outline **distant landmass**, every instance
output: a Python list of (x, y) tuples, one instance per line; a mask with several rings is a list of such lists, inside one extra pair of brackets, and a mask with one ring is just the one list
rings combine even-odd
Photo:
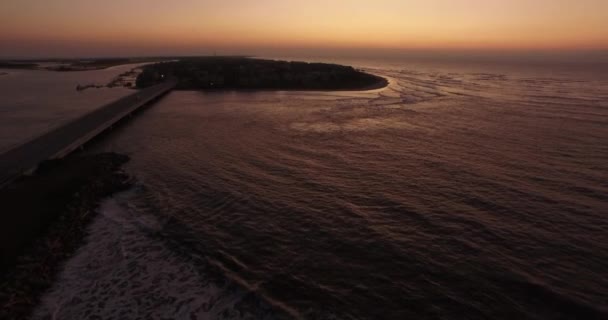
[(388, 85), (388, 81), (384, 78), (363, 72), (352, 67), (333, 64), (267, 60), (241, 57), (203, 57), (199, 58), (190, 58), (158, 63), (145, 66), (136, 81), (136, 86), (141, 89), (161, 82), (168, 77), (175, 77), (180, 81), (175, 89), (190, 90), (232, 90), (236, 89), (253, 90), (368, 90), (382, 88)]
[(120, 65), (130, 64), (145, 63), (164, 61), (173, 58), (167, 57), (143, 57), (141, 58), (104, 58), (82, 59), (50, 59), (28, 60), (0, 60), (0, 69), (23, 69), (42, 70), (64, 72), (100, 70)]

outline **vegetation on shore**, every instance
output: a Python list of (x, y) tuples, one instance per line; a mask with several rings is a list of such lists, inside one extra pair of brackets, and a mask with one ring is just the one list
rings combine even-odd
[(144, 88), (161, 82), (168, 77), (175, 77), (180, 81), (176, 89), (191, 90), (231, 90), (235, 89), (264, 90), (360, 90), (375, 89), (384, 87), (389, 83), (386, 79), (357, 70), (352, 67), (332, 64), (266, 60), (240, 57), (203, 57), (164, 62), (144, 66), (143, 71), (137, 78), (136, 84), (137, 88)]
[(79, 248), (86, 233), (86, 227), (95, 215), (95, 211), (100, 200), (118, 191), (124, 190), (130, 186), (130, 178), (120, 170), (121, 165), (129, 160), (127, 156), (111, 153), (88, 156), (72, 156), (65, 159), (43, 162), (32, 176), (23, 177), (3, 189), (0, 198), (5, 214), (0, 216), (0, 319), (27, 319), (44, 292), (51, 287), (63, 263)]
[(36, 63), (23, 62), (9, 61), (0, 61), (0, 69), (36, 69), (39, 65)]

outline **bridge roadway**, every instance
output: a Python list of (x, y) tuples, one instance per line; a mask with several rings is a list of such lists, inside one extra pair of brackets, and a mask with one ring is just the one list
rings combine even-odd
[(0, 187), (4, 186), (25, 172), (36, 168), (38, 164), (45, 160), (62, 158), (103, 132), (122, 119), (147, 104), (172, 90), (177, 85), (177, 80), (169, 79), (163, 83), (141, 90), (102, 107), (81, 117), (69, 122), (19, 146), (13, 148), (0, 155)]

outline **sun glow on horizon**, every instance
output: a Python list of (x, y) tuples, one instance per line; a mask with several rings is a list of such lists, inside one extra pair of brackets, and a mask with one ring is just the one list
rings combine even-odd
[(290, 0), (228, 1), (194, 0), (169, 1), (151, 0), (130, 0), (107, 3), (91, 1), (58, 0), (50, 2), (38, 0), (20, 0), (1, 3), (0, 7), (2, 55), (50, 54), (57, 55), (77, 52), (107, 54), (114, 52), (189, 53), (210, 49), (227, 50), (245, 50), (259, 48), (350, 48), (409, 49), (432, 48), (467, 49), (608, 49), (608, 1), (600, 0), (510, 0), (458, 0), (381, 0), (377, 1), (337, 0), (328, 3), (322, 0), (296, 1)]

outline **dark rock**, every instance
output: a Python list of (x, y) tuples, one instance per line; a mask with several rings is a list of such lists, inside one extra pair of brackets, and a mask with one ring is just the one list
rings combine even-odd
[(3, 205), (4, 213), (0, 218), (0, 301), (1, 319), (26, 319), (38, 302), (40, 297), (52, 284), (60, 269), (61, 264), (71, 256), (80, 245), (86, 233), (86, 227), (94, 216), (95, 209), (101, 199), (129, 187), (131, 180), (120, 168), (129, 158), (123, 155), (112, 153), (90, 156), (72, 156), (62, 160), (48, 161), (40, 165), (32, 176), (23, 177), (1, 190), (0, 201)]

